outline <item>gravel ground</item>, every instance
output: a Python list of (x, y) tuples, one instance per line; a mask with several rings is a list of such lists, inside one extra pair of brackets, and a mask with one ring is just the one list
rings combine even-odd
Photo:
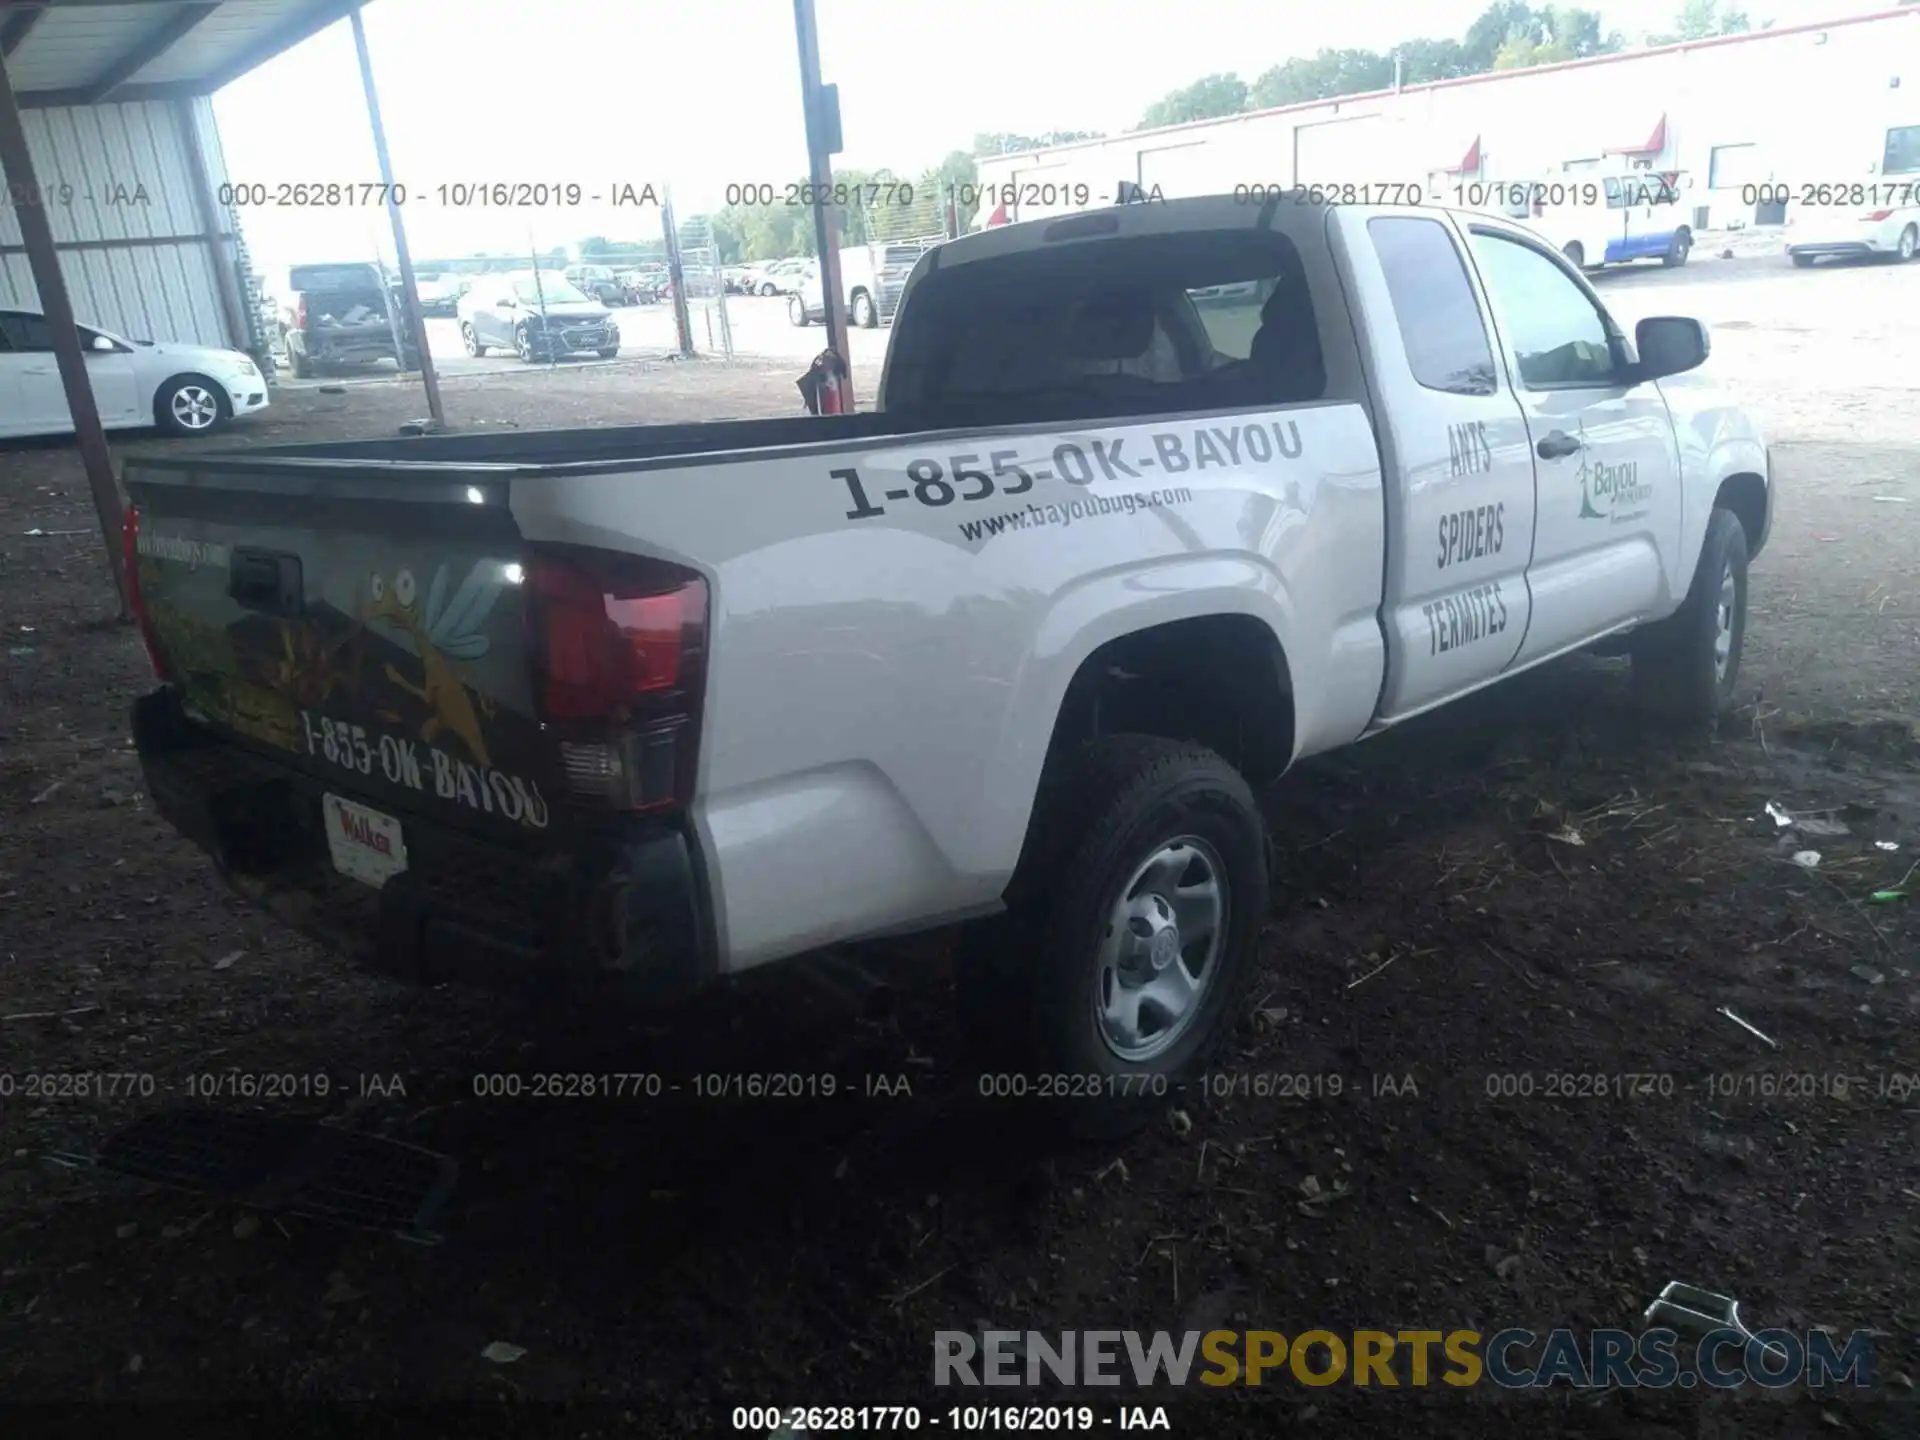
[[(1637, 721), (1617, 662), (1572, 661), (1290, 775), (1271, 796), (1280, 867), (1264, 962), (1226, 1063), (1227, 1082), (1125, 1143), (1064, 1150), (977, 1101), (948, 1019), (945, 937), (832, 956), (890, 984), (876, 992), (821, 964), (789, 968), (663, 1016), (522, 1010), (480, 993), (408, 990), (350, 972), (235, 901), (151, 810), (126, 738), (126, 704), (149, 680), (137, 638), (113, 623), (81, 470), (64, 446), (0, 449), (0, 1050), (14, 1089), (0, 1098), (0, 1390), (13, 1402), (245, 1407), (291, 1433), (301, 1419), (379, 1429), (368, 1401), (446, 1402), (411, 1430), (638, 1435), (723, 1433), (736, 1404), (953, 1404), (931, 1385), (931, 1335), (940, 1329), (1628, 1327), (1670, 1278), (1733, 1292), (1755, 1322), (1876, 1331), (1876, 1387), (1860, 1397), (1441, 1393), (1272, 1384), (1260, 1391), (1162, 1396), (1177, 1434), (1704, 1436), (1911, 1435), (1916, 1330), (1915, 1015), (1916, 902), (1864, 905), (1920, 858), (1920, 747), (1911, 730), (1920, 667), (1920, 412), (1911, 326), (1920, 268), (1812, 271), (1739, 261), (1607, 278), (1623, 318), (1683, 308), (1715, 322), (1716, 360), (1771, 420), (1782, 498), (1771, 547), (1756, 569), (1741, 710), (1718, 742), (1678, 746)], [(429, 1249), (46, 1165), (45, 1151), (91, 1144), (204, 1073), (328, 1074), (332, 1093), (264, 1108), (335, 1115), (459, 1158), (446, 1242)], [(794, 413), (794, 368), (656, 363), (454, 380), (446, 394), (458, 426), (546, 426)], [(478, 1099), (476, 1072), (735, 1070), (902, 1076), (910, 1095), (724, 1103)], [(294, 392), (224, 445), (386, 433), (422, 410), (415, 388), (374, 382)], [(86, 1100), (26, 1096), (17, 1077), (79, 1071), (155, 1075), (162, 1094)], [(1549, 1097), (1550, 1076), (1668, 1076), (1650, 1094)], [(1814, 1094), (1779, 1094), (1762, 1076), (1815, 1076)], [(1766, 802), (1832, 830), (1778, 829)], [(493, 1341), (525, 1351), (509, 1364), (482, 1358)]]

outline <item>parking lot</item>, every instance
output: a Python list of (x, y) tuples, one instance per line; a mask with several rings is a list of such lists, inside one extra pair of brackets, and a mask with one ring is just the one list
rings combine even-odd
[[(1754, 577), (1740, 711), (1718, 741), (1680, 747), (1637, 720), (1620, 663), (1579, 657), (1294, 772), (1270, 796), (1279, 880), (1262, 964), (1228, 1062), (1243, 1074), (1321, 1077), (1310, 1098), (1200, 1093), (1128, 1142), (1068, 1151), (1021, 1133), (973, 1094), (948, 1010), (945, 938), (863, 947), (664, 1015), (526, 1010), (478, 993), (409, 990), (351, 973), (226, 894), (203, 858), (154, 815), (127, 740), (126, 705), (150, 680), (138, 637), (114, 623), (83, 472), (63, 444), (0, 449), (0, 908), (0, 1038), (12, 1072), (144, 1071), (171, 1083), (226, 1069), (337, 1077), (321, 1108), (458, 1159), (462, 1177), (437, 1248), (256, 1215), (44, 1163), (44, 1153), (93, 1143), (153, 1100), (0, 1099), (0, 1388), (13, 1400), (462, 1399), (511, 1424), (529, 1402), (566, 1402), (569, 1434), (717, 1434), (735, 1404), (951, 1404), (929, 1387), (928, 1335), (944, 1329), (1211, 1328), (1278, 1314), (1334, 1329), (1629, 1325), (1669, 1279), (1735, 1294), (1752, 1323), (1877, 1329), (1876, 1390), (1849, 1403), (1792, 1390), (1774, 1398), (1475, 1401), (1473, 1435), (1696, 1437), (1910, 1434), (1917, 1344), (1916, 1015), (1920, 837), (1920, 402), (1920, 265), (1789, 268), (1781, 257), (1700, 258), (1684, 270), (1634, 269), (1599, 282), (1619, 318), (1694, 313), (1713, 326), (1712, 370), (1758, 411), (1774, 445), (1780, 510)], [(548, 367), (464, 356), (447, 320), (431, 326), (452, 424), (470, 429), (794, 414), (794, 379), (825, 335), (788, 326), (782, 300), (729, 299), (739, 363), (672, 362), (670, 309), (623, 309), (619, 360)], [(1356, 1434), (1460, 1435), (1465, 1398), (1287, 1386), (1169, 1401), (1178, 1435)], [(481, 1098), (476, 1073), (728, 1071), (880, 1072), (908, 1082), (886, 1098), (724, 1103)], [(425, 410), (416, 383), (284, 386), (268, 414), (215, 446), (384, 435)], [(1651, 1093), (1558, 1098), (1502, 1077), (1664, 1075)], [(1720, 1084), (1756, 1073), (1855, 1078), (1844, 1098)], [(854, 332), (857, 382), (868, 399), (888, 332)], [(524, 1352), (509, 1366), (480, 1358), (497, 1341)]]

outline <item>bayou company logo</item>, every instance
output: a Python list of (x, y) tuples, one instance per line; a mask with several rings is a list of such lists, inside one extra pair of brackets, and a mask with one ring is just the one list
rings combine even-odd
[(1620, 524), (1640, 517), (1647, 513), (1654, 487), (1640, 482), (1636, 460), (1615, 464), (1585, 458), (1578, 473), (1581, 489), (1580, 518), (1607, 520)]

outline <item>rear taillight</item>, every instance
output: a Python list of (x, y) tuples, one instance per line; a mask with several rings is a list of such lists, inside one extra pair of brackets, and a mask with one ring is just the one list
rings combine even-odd
[(137, 506), (129, 505), (125, 509), (123, 523), (123, 567), (129, 607), (136, 622), (156, 677), (165, 683), (169, 677), (151, 620), (141, 592), (139, 576), (139, 534), (140, 516)]
[(683, 567), (644, 558), (557, 546), (532, 548), (524, 570), (539, 717), (555, 741), (559, 770), (573, 799), (620, 810), (654, 810), (684, 805), (692, 798), (709, 617), (705, 579)]
[(1890, 209), (1883, 209), (1872, 212), (1866, 217), (1870, 222), (1877, 223), (1883, 222), (1893, 215), (1894, 211)]
[(295, 327), (303, 330), (307, 327), (308, 319), (307, 303), (303, 295), (298, 299), (295, 310)]

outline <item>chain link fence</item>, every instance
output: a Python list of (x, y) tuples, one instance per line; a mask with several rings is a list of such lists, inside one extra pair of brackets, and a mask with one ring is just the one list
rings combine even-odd
[(677, 240), (686, 307), (688, 331), (686, 339), (693, 353), (712, 355), (729, 361), (734, 357), (735, 349), (727, 302), (727, 294), (722, 249), (711, 218), (702, 214), (679, 219), (670, 232), (670, 244)]

